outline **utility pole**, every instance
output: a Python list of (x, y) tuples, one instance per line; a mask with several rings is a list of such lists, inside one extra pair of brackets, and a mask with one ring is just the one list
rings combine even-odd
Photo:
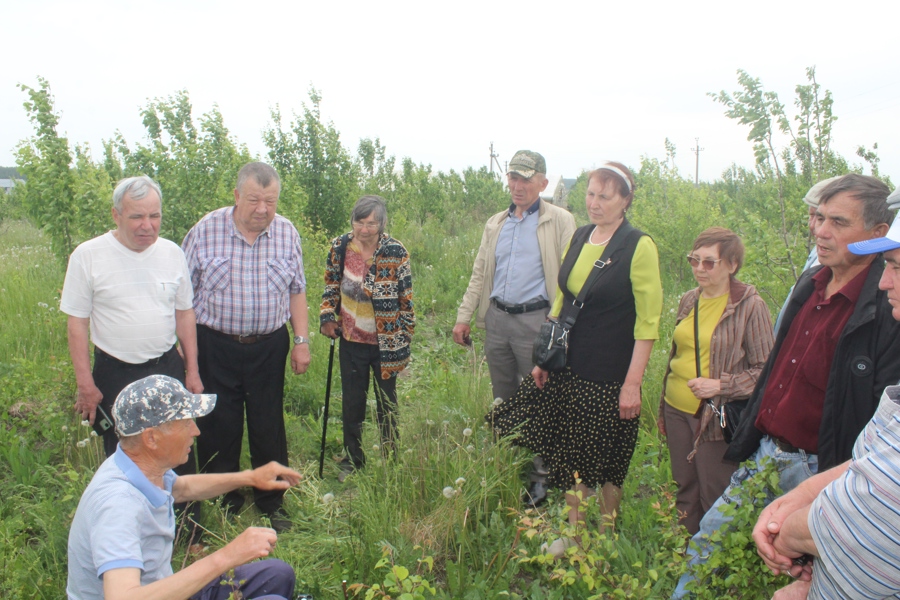
[(699, 146), (699, 138), (695, 138), (696, 146), (695, 148), (691, 148), (691, 151), (695, 153), (696, 157), (695, 166), (695, 187), (699, 187), (699, 153), (706, 149)]
[(498, 154), (494, 150), (494, 146), (492, 141), (490, 144), (490, 170), (493, 175), (494, 164), (496, 164), (501, 178), (504, 172), (502, 169), (498, 160)]

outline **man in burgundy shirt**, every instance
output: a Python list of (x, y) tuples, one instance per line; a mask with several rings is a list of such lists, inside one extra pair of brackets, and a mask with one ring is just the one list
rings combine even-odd
[[(882, 390), (900, 378), (900, 325), (891, 317), (891, 308), (878, 285), (884, 266), (881, 254), (858, 256), (847, 250), (850, 243), (885, 236), (893, 216), (886, 203), (890, 188), (874, 178), (851, 173), (832, 182), (823, 190), (817, 213), (816, 245), (821, 267), (810, 269), (801, 276), (786, 307), (776, 342), (724, 458), (735, 461), (753, 460), (735, 472), (730, 486), (704, 516), (689, 549), (692, 566), (703, 562), (716, 548), (706, 538), (732, 520), (720, 512), (722, 504), (738, 502), (739, 486), (757, 472), (755, 465), (768, 456), (777, 463), (780, 488), (786, 493), (821, 468), (826, 469), (848, 460), (856, 437), (875, 412)], [(680, 580), (672, 598), (686, 597), (686, 584), (695, 578), (691, 569)]]

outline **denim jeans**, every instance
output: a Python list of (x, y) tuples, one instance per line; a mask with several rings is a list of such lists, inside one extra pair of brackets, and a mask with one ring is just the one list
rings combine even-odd
[[(689, 569), (681, 578), (671, 598), (677, 600), (689, 596), (685, 588), (688, 582), (694, 580), (693, 567), (705, 563), (711, 553), (720, 549), (709, 541), (709, 536), (729, 523), (732, 520), (721, 513), (720, 507), (725, 504), (741, 504), (738, 496), (742, 483), (759, 472), (755, 465), (752, 469), (745, 462), (732, 476), (730, 485), (704, 516), (700, 523), (700, 530), (692, 539), (687, 552), (689, 559)], [(796, 453), (788, 453), (779, 449), (772, 438), (765, 436), (761, 441), (759, 449), (749, 459), (758, 465), (764, 457), (769, 457), (776, 462), (779, 475), (779, 485), (785, 494), (817, 472), (818, 464), (817, 456), (800, 450)], [(776, 498), (770, 497), (765, 500), (766, 506)]]

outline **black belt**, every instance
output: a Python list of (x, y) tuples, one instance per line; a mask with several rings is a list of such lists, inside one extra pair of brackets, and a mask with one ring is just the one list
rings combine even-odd
[(267, 334), (228, 334), (203, 325), (198, 325), (198, 327), (202, 327), (214, 334), (223, 337), (241, 344), (252, 344), (272, 338), (275, 332)]
[(496, 299), (492, 299), (492, 301), (497, 308), (509, 314), (522, 314), (549, 307), (550, 305), (549, 300), (540, 300), (524, 304), (506, 304)]
[(143, 363), (129, 363), (121, 360), (107, 353), (95, 345), (95, 354), (117, 363), (125, 367), (139, 367), (157, 365), (165, 359), (170, 356), (172, 352), (177, 352), (176, 346), (174, 344), (170, 349), (158, 357), (150, 359)]
[(801, 449), (796, 447), (785, 441), (777, 438), (773, 438), (776, 446), (778, 448), (783, 452), (790, 453), (798, 453), (802, 451), (806, 452)]

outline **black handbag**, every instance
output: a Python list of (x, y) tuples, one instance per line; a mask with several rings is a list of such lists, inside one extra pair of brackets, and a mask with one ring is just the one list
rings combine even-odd
[[(551, 372), (559, 372), (564, 370), (567, 363), (568, 337), (588, 293), (595, 285), (612, 261), (610, 255), (623, 245), (625, 240), (634, 229), (625, 221), (614, 233), (599, 259), (595, 261), (594, 266), (575, 300), (570, 304), (564, 305), (557, 320), (549, 320), (542, 325), (533, 345), (532, 362), (538, 367)], [(577, 260), (578, 255), (575, 255), (572, 264)], [(570, 245), (570, 253), (574, 246)]]
[(564, 370), (566, 365), (568, 345), (568, 337), (569, 329), (565, 327), (556, 320), (550, 320), (541, 324), (540, 331), (534, 343), (532, 359), (534, 364), (549, 372), (558, 372)]
[[(723, 432), (723, 437), (727, 443), (731, 443), (735, 432), (740, 424), (743, 413), (748, 403), (748, 399), (740, 400), (736, 400), (723, 404), (718, 408), (711, 398), (706, 400), (708, 405), (719, 420), (719, 424)], [(694, 327), (695, 357), (697, 377), (701, 377), (701, 366), (699, 344), (699, 292), (694, 305), (694, 314), (695, 318)]]

